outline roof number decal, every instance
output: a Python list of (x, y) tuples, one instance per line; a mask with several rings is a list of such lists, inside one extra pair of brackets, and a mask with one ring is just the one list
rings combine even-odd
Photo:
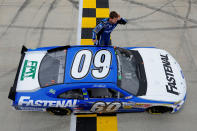
[(106, 50), (100, 50), (96, 52), (95, 56), (93, 56), (91, 51), (89, 50), (79, 50), (81, 51), (77, 52), (72, 63), (71, 72), (70, 70), (72, 78), (77, 79), (81, 79), (83, 78), (89, 73), (92, 59), (93, 59), (93, 63), (94, 69), (91, 70), (91, 74), (94, 78), (98, 79), (102, 79), (106, 77), (109, 73), (110, 72), (110, 68), (112, 57), (112, 55), (110, 51)]

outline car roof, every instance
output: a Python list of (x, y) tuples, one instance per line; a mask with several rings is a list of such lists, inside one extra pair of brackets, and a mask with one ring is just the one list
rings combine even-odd
[[(65, 76), (64, 83), (117, 83), (117, 62), (115, 52), (113, 47), (109, 46), (102, 47), (92, 46), (70, 46), (67, 50), (66, 62), (65, 71)], [(95, 54), (102, 50), (106, 50), (104, 51), (110, 52), (111, 56), (111, 63), (110, 65), (108, 74), (103, 78), (97, 78), (93, 77), (92, 72), (92, 70), (97, 69), (94, 64)], [(78, 79), (79, 78), (75, 78), (71, 75), (73, 68), (73, 61), (79, 58), (76, 58), (76, 54), (80, 52), (80, 51), (84, 51), (84, 50), (92, 53), (91, 57), (86, 57), (83, 59), (91, 59), (91, 60), (88, 73), (83, 77)], [(84, 62), (83, 63), (82, 61), (83, 65), (85, 65)], [(86, 67), (87, 68), (88, 68), (87, 64)], [(82, 65), (81, 69), (83, 67)]]

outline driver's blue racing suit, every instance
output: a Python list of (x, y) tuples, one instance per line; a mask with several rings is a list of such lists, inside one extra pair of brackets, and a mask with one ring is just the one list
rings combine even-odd
[(109, 19), (110, 18), (106, 18), (104, 19), (93, 29), (92, 34), (92, 38), (94, 41), (97, 37), (97, 41), (93, 44), (95, 45), (99, 45), (104, 46), (111, 45), (110, 35), (113, 30), (117, 25), (118, 24), (126, 24), (127, 22), (126, 20), (122, 18), (119, 20), (118, 20), (116, 24), (112, 24), (108, 21)]

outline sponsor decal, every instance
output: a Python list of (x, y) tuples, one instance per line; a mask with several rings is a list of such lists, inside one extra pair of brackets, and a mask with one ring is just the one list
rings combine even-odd
[(125, 97), (125, 99), (131, 99), (132, 97), (133, 96), (129, 96)]
[(75, 107), (77, 102), (77, 100), (60, 100), (56, 101), (40, 100), (34, 100), (30, 99), (30, 96), (21, 96), (18, 103), (19, 106), (31, 106), (46, 107)]
[(123, 108), (126, 109), (131, 109), (133, 107), (130, 105), (123, 105)]
[(121, 103), (119, 102), (112, 102), (108, 104), (104, 102), (100, 101), (102, 102), (98, 102), (94, 103), (90, 111), (93, 112), (99, 113), (102, 112), (114, 112), (118, 111), (121, 106)]
[(45, 111), (47, 109), (43, 108), (31, 107), (15, 107), (16, 110), (20, 110), (31, 111)]
[(179, 95), (179, 92), (177, 92), (176, 81), (174, 77), (173, 71), (171, 65), (169, 61), (168, 55), (167, 54), (165, 55), (160, 54), (164, 69), (167, 81), (168, 81), (168, 84), (166, 86), (167, 92), (175, 95)]
[(141, 103), (136, 103), (135, 106), (137, 108), (146, 108), (151, 106), (151, 104)]
[(25, 60), (24, 65), (22, 71), (21, 79), (20, 80), (22, 81), (26, 78), (30, 78), (34, 79), (35, 78), (36, 70), (38, 62), (37, 61), (33, 61)]
[(98, 87), (103, 88), (107, 86), (105, 85), (99, 84), (95, 84), (91, 87)]
[(130, 109), (134, 107), (135, 103), (133, 102), (123, 102), (123, 108), (126, 109)]
[(55, 90), (51, 89), (48, 91), (52, 94), (55, 94), (57, 92)]

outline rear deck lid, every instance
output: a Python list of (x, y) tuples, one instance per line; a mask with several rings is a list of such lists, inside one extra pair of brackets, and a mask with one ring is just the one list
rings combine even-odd
[(41, 62), (43, 58), (46, 54), (46, 51), (35, 51), (31, 52), (25, 52), (25, 56), (21, 67), (17, 83), (17, 86), (16, 91), (19, 92), (28, 92), (33, 91), (39, 88), (40, 88), (39, 82), (38, 79), (38, 73), (40, 65)]

